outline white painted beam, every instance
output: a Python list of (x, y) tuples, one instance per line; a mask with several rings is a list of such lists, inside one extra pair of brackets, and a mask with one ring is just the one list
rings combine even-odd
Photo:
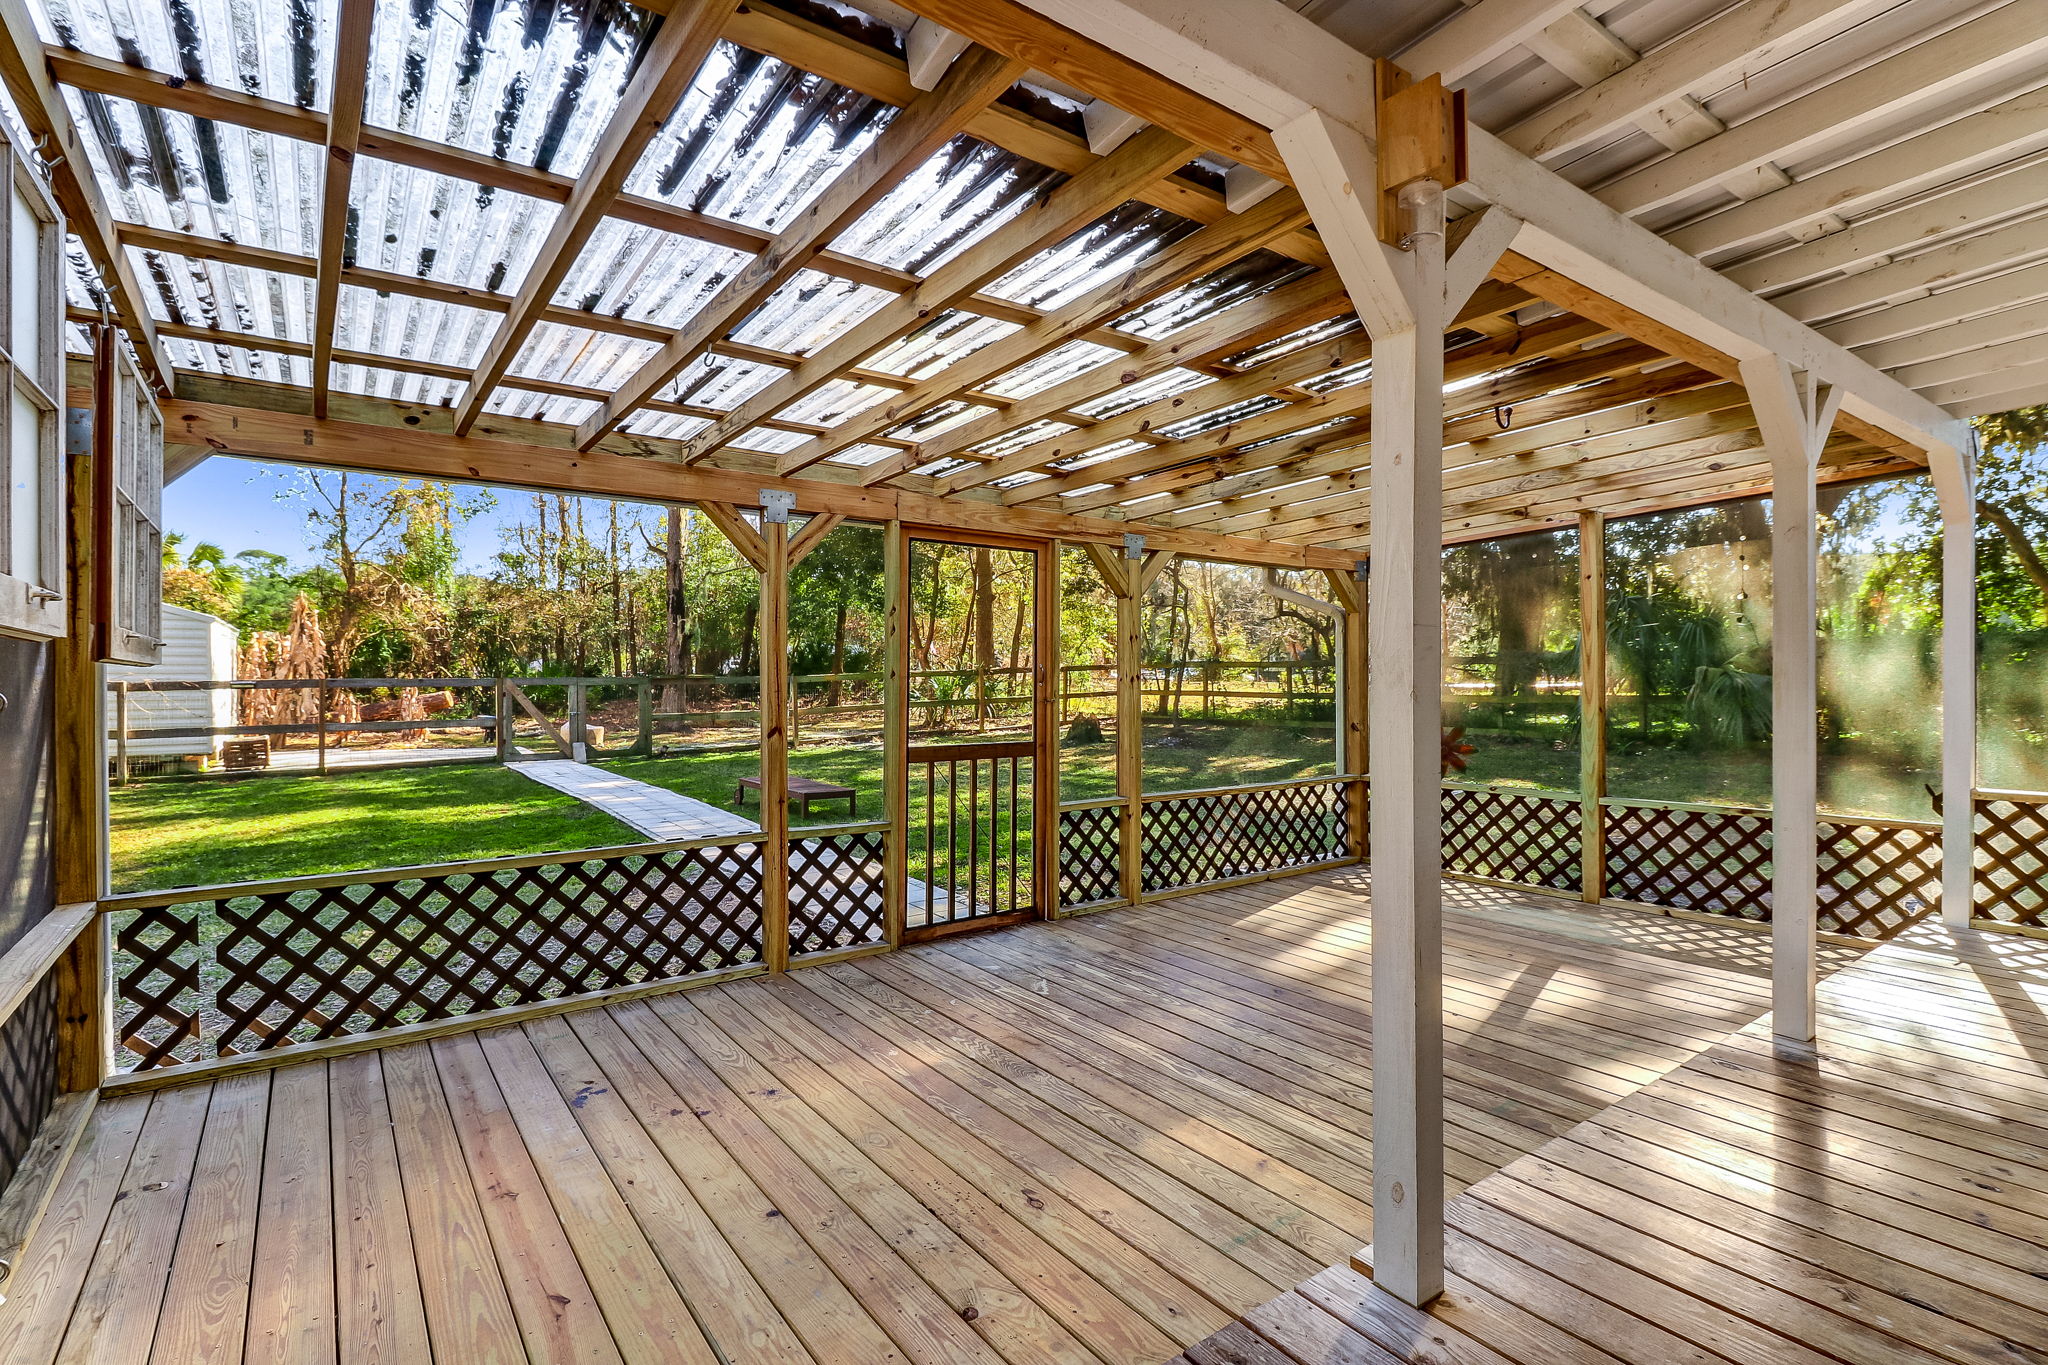
[[(1980, 348), (2048, 332), (2048, 296), (1995, 312), (1981, 315), (1946, 326), (1878, 344), (1858, 352), (1861, 357), (1910, 383), (1897, 373), (1899, 368), (1958, 355)], [(2048, 280), (2048, 264), (2019, 273)], [(2036, 287), (2036, 292), (2048, 295), (2048, 282)], [(2013, 276), (2000, 276), (1995, 282), (2002, 284)]]
[(1722, 211), (1668, 233), (1668, 240), (1684, 252), (1701, 257), (1752, 247), (1831, 214), (1851, 215), (1976, 173), (2048, 143), (2048, 85), (1978, 112), (1956, 119), (1753, 200)]
[(1873, 0), (1746, 0), (1609, 76), (1538, 111), (1502, 134), (1504, 142), (1538, 159), (1611, 134), (1676, 98), (1725, 85), (1747, 73), (1764, 69), (1777, 58), (1845, 25), (1845, 17), (1870, 6)]
[(1395, 61), (1418, 78), (1439, 73), (1446, 84), (1454, 84), (1514, 49), (1578, 6), (1579, 0), (1478, 0), (1399, 53)]
[(1762, 293), (1794, 287), (1837, 272), (1883, 263), (1891, 254), (1979, 228), (1998, 219), (2048, 207), (2048, 160), (2003, 174), (1970, 181), (1900, 211), (1855, 224), (1844, 230), (1763, 258), (1728, 267), (1722, 273), (1744, 287)]
[(905, 37), (907, 72), (912, 87), (925, 91), (933, 90), (952, 63), (969, 45), (970, 40), (927, 19), (919, 18), (912, 24)]
[(1833, 317), (1894, 299), (1909, 298), (1990, 272), (2023, 264), (2048, 254), (2048, 217), (2037, 216), (1840, 279), (1828, 280), (1779, 297), (1773, 302), (1789, 316), (1807, 323)]
[(1095, 99), (1083, 108), (1084, 129), (1090, 151), (1098, 156), (1106, 156), (1118, 149), (1128, 139), (1147, 126), (1145, 121), (1100, 99)]
[[(1840, 344), (1858, 348), (1893, 339), (1917, 336), (1978, 314), (1993, 312), (2009, 304), (2048, 297), (2048, 262), (1999, 275), (1979, 282), (1819, 327), (1821, 334)], [(1905, 361), (1868, 360), (1884, 369)], [(1858, 355), (1868, 359), (1867, 351), (1858, 350)]]
[(1677, 201), (1699, 187), (1799, 152), (1840, 134), (1846, 125), (1897, 115), (1938, 98), (1998, 68), (2022, 68), (2048, 54), (2048, 7), (2037, 0), (2012, 0), (2007, 5), (1778, 106), (1692, 148), (1619, 177), (1596, 191), (1601, 201), (1625, 214), (1638, 214)]
[[(1784, 356), (1842, 388), (1846, 410), (1924, 448), (1966, 444), (1968, 434), (1945, 412), (1492, 136), (1475, 127), (1471, 134), (1471, 193), (1509, 209), (1526, 222), (1514, 250), (1738, 359), (1763, 355)], [(1019, 0), (1030, 8), (1096, 42), (1128, 55), (1184, 87), (1274, 129), (1317, 109), (1370, 138), (1373, 120), (1371, 60), (1274, 0)]]

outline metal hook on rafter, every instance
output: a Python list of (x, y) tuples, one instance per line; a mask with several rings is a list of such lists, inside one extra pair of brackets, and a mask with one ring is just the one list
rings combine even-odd
[(1498, 429), (1502, 431), (1509, 431), (1512, 426), (1512, 405), (1496, 405), (1492, 411), (1492, 415)]

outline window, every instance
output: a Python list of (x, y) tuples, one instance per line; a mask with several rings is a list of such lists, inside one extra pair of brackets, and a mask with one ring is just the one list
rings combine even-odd
[(0, 172), (8, 181), (10, 202), (5, 221), (5, 261), (4, 346), (0, 346), (0, 371), (10, 403), (6, 421), (0, 425), (0, 494), (6, 502), (0, 518), (0, 630), (38, 637), (62, 636), (66, 628), (63, 600), (63, 511), (59, 425), (63, 379), (59, 323), (62, 298), (58, 278), (61, 219), (35, 168), (0, 136)]
[(128, 349), (117, 344), (113, 358), (112, 441), (102, 449), (112, 456), (110, 512), (102, 521), (102, 542), (113, 548), (100, 572), (110, 573), (102, 651), (105, 662), (154, 665), (162, 653), (161, 604), (163, 423), (156, 404)]

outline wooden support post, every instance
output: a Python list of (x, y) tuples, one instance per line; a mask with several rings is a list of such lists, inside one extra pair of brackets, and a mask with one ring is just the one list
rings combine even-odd
[(1976, 513), (1971, 464), (1958, 452), (1934, 452), (1930, 463), (1941, 504), (1943, 529), (1942, 613), (1940, 646), (1942, 689), (1942, 920), (1951, 927), (1968, 927), (1974, 907), (1975, 790), (1977, 785), (1977, 638), (1975, 538)]
[(787, 971), (789, 958), (788, 783), (788, 505), (772, 506), (764, 495), (761, 540), (758, 670), (763, 881), (762, 916), (765, 961), (773, 972)]
[(1742, 361), (1740, 373), (1772, 462), (1771, 529), (1773, 616), (1772, 657), (1772, 911), (1773, 1029), (1778, 1040), (1809, 1045), (1815, 1037), (1815, 993), (1817, 977), (1817, 477), (1820, 454), (1833, 425), (1840, 394), (1776, 356)]
[(1036, 747), (1033, 768), (1033, 866), (1037, 884), (1033, 898), (1040, 919), (1053, 919), (1059, 914), (1059, 874), (1060, 737), (1057, 725), (1057, 681), (1060, 676), (1060, 624), (1062, 549), (1059, 542), (1051, 540), (1035, 551), (1033, 668), (1031, 673), (1033, 729)]
[(589, 754), (587, 715), (587, 683), (576, 680), (569, 685), (569, 714), (567, 720), (570, 756), (574, 761), (585, 762)]
[(1607, 666), (1604, 515), (1596, 511), (1582, 511), (1579, 516), (1580, 602), (1581, 630), (1579, 657), (1581, 677), (1580, 758), (1582, 900), (1597, 905), (1604, 896), (1604, 808), (1607, 774)]
[[(1373, 361), (1369, 717), (1372, 764), (1372, 1068), (1373, 1242), (1367, 1263), (1377, 1286), (1414, 1306), (1432, 1302), (1444, 1288), (1444, 1158), (1440, 780), (1444, 330), (1512, 241), (1521, 224), (1495, 206), (1478, 215), (1454, 254), (1446, 254), (1445, 183), (1428, 175), (1391, 181), (1364, 136), (1313, 109), (1273, 135), (1371, 340)], [(1456, 150), (1423, 147), (1419, 166), (1457, 162)], [(1385, 224), (1375, 186), (1392, 194), (1401, 221)], [(1382, 100), (1382, 138), (1397, 130)], [(1431, 123), (1462, 137), (1462, 123)], [(1423, 120), (1403, 132), (1421, 138)]]
[(634, 753), (641, 757), (651, 757), (654, 752), (654, 712), (653, 685), (650, 679), (642, 678), (636, 681), (637, 711), (637, 727)]
[(1353, 572), (1326, 571), (1334, 601), (1341, 606), (1338, 665), (1336, 681), (1342, 771), (1359, 779), (1351, 784), (1347, 808), (1347, 844), (1359, 861), (1366, 861), (1369, 743), (1367, 695), (1368, 662), (1367, 641), (1368, 622), (1367, 597), (1369, 578), (1366, 561), (1361, 559)]
[(498, 763), (509, 763), (513, 756), (513, 719), (510, 712), (511, 704), (508, 681), (502, 677), (494, 681), (495, 730), (494, 737)]
[(330, 692), (327, 682), (323, 679), (316, 687), (316, 723), (317, 769), (319, 775), (325, 776), (328, 771), (328, 723), (330, 703)]
[(908, 541), (901, 520), (890, 520), (885, 530), (884, 751), (884, 804), (890, 824), (885, 855), (885, 933), (890, 947), (901, 946), (907, 917), (908, 769), (907, 765), (909, 669)]
[[(107, 893), (106, 716), (108, 693), (100, 660), (102, 642), (96, 619), (95, 571), (107, 550), (97, 544), (96, 497), (108, 481), (94, 479), (95, 471), (113, 458), (111, 422), (113, 334), (105, 328), (100, 339), (94, 404), (89, 425), (74, 423), (67, 429), (64, 587), (67, 634), (52, 645), (52, 890), (59, 905), (96, 902)], [(58, 1085), (64, 1091), (95, 1091), (110, 1070), (106, 996), (109, 989), (104, 917), (96, 915), (56, 964)], [(126, 779), (126, 682), (115, 690), (115, 721)]]
[(1121, 552), (1108, 546), (1088, 542), (1084, 546), (1106, 587), (1114, 595), (1116, 614), (1114, 645), (1115, 669), (1116, 791), (1122, 802), (1118, 808), (1120, 893), (1124, 900), (1135, 904), (1142, 892), (1141, 840), (1142, 836), (1142, 704), (1140, 658), (1142, 636), (1141, 605), (1147, 578), (1142, 536), (1129, 535)]
[(124, 680), (115, 684), (115, 729), (117, 748), (117, 777), (120, 784), (125, 785), (130, 781), (130, 767), (128, 742), (129, 720), (129, 683)]

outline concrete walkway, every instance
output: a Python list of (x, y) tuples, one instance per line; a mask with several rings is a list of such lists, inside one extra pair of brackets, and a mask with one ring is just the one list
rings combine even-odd
[(583, 763), (563, 759), (522, 761), (508, 765), (510, 770), (589, 804), (645, 835), (651, 841), (673, 841), (759, 833), (761, 825), (742, 815), (676, 792)]
[[(760, 833), (760, 825), (745, 816), (675, 792), (584, 763), (557, 759), (524, 761), (508, 765), (511, 770), (593, 806), (657, 842)], [(932, 922), (935, 910), (939, 919), (947, 918), (948, 895), (913, 877), (906, 882), (907, 921), (912, 927)], [(801, 828), (791, 833), (801, 838)]]

